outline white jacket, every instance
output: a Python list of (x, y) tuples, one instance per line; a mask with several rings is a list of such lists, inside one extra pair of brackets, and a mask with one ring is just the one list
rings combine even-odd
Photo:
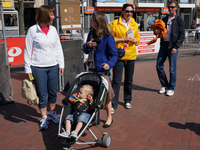
[(54, 66), (57, 64), (59, 64), (59, 68), (64, 68), (64, 59), (62, 47), (60, 41), (56, 28), (51, 25), (49, 25), (49, 30), (47, 34), (47, 35), (42, 31), (38, 23), (37, 24), (30, 27), (26, 36), (25, 44), (24, 57), (25, 69), (25, 73), (32, 73), (31, 67), (29, 66), (44, 67), (49, 67)]

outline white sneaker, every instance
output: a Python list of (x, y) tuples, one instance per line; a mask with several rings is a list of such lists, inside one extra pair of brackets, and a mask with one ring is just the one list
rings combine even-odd
[(49, 121), (48, 123), (47, 116), (43, 116), (42, 119), (41, 121), (40, 119), (40, 124), (39, 128), (42, 129), (47, 129), (48, 127)]
[(77, 136), (77, 132), (76, 131), (72, 131), (71, 133), (71, 137), (75, 138), (76, 140)]
[(65, 131), (66, 132), (63, 132), (59, 134), (58, 133), (58, 137), (70, 138), (71, 137), (69, 133)]
[(159, 91), (160, 94), (162, 94), (166, 92), (166, 87), (162, 87)]
[(111, 110), (111, 114), (114, 114), (115, 110), (113, 107)]
[(174, 91), (172, 90), (168, 90), (166, 94), (168, 96), (172, 96), (174, 93)]
[(60, 119), (57, 115), (55, 111), (50, 111), (48, 114), (48, 120), (51, 120), (55, 123), (59, 123)]
[(131, 104), (130, 103), (126, 103), (125, 106), (126, 109), (130, 109), (131, 108)]

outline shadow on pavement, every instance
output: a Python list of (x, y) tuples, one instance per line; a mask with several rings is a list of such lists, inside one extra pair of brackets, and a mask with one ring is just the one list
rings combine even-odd
[[(158, 92), (158, 89), (154, 89), (141, 86), (140, 85), (132, 84), (132, 89), (135, 90), (149, 91)], [(121, 86), (124, 86), (124, 82), (121, 82)]]
[(134, 84), (132, 88), (132, 89), (137, 90), (148, 91), (152, 91), (157, 93), (158, 91), (158, 89), (155, 89), (144, 87), (137, 85)]
[(17, 123), (22, 122), (30, 121), (32, 122), (39, 123), (38, 119), (34, 117), (41, 117), (39, 113), (36, 110), (36, 109), (30, 106), (16, 102), (15, 103), (7, 105), (3, 105), (1, 106), (0, 104), (0, 113), (3, 117), (4, 115), (4, 119), (9, 120), (9, 121)]
[(191, 122), (187, 122), (184, 124), (179, 123), (175, 122), (170, 122), (167, 124), (171, 127), (178, 129), (185, 129), (183, 130), (188, 129), (194, 132), (198, 135), (200, 135), (200, 124)]

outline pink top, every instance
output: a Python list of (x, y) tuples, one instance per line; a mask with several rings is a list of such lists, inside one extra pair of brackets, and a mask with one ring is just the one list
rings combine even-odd
[(48, 31), (49, 31), (49, 27), (46, 28), (40, 27), (43, 32), (47, 35)]

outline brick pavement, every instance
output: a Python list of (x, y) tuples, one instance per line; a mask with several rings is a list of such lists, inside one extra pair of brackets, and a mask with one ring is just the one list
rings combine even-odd
[[(123, 87), (123, 81), (120, 91), (120, 99), (118, 108), (113, 116), (113, 125), (107, 129), (102, 128), (103, 123), (105, 122), (106, 116), (105, 110), (101, 110), (101, 122), (99, 126), (91, 128), (97, 137), (101, 139), (101, 132), (108, 132), (112, 139), (111, 145), (106, 150), (195, 150), (200, 149), (200, 100), (199, 102), (200, 96), (200, 57), (189, 57), (191, 58), (178, 59), (177, 76), (177, 84), (174, 96), (168, 97), (162, 94), (158, 94), (157, 92), (160, 87), (155, 67), (155, 61), (141, 62), (137, 62), (135, 68), (133, 87), (133, 92), (132, 109), (126, 110), (123, 106), (123, 95), (122, 91)], [(14, 94), (13, 92), (13, 97), (16, 103), (0, 106), (0, 150), (62, 150), (63, 148), (57, 136), (57, 132), (58, 124), (50, 122), (48, 130), (39, 131), (38, 125), (40, 118), (39, 109), (35, 106), (31, 106), (27, 105), (26, 100), (21, 97), (21, 88), (20, 90), (21, 81), (26, 77), (24, 73), (19, 74), (11, 73), (11, 78)], [(75, 144), (72, 146), (79, 150), (100, 150), (105, 148), (97, 147), (93, 145), (79, 145)], [(56, 108), (57, 112), (60, 114), (62, 105), (61, 101), (64, 97), (64, 93), (58, 93), (58, 102)], [(93, 141), (93, 138), (90, 133), (86, 130), (86, 136), (80, 138), (83, 141)], [(166, 63), (165, 68), (168, 73), (168, 63)]]

